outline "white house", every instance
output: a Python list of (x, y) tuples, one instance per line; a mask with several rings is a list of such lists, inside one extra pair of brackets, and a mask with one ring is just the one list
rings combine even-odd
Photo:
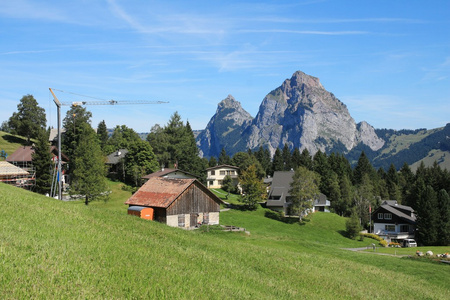
[(235, 185), (238, 185), (238, 174), (239, 168), (235, 166), (227, 165), (220, 165), (218, 166), (217, 166), (206, 169), (207, 173), (207, 187), (210, 188), (220, 188), (222, 187), (224, 178), (228, 175), (231, 177)]
[(374, 224), (374, 228), (373, 232), (387, 241), (396, 240), (402, 240), (410, 238), (414, 238), (416, 222), (416, 217), (411, 207), (397, 204), (397, 201), (393, 200), (386, 200), (382, 202), (381, 206), (372, 213), (372, 219)]

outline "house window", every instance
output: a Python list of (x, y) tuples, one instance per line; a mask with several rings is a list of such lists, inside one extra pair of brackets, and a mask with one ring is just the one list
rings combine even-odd
[(400, 232), (409, 232), (409, 225), (405, 224), (404, 225), (400, 225)]
[(220, 175), (225, 175), (226, 174), (224, 170), (222, 171), (220, 171)]
[(395, 225), (385, 225), (385, 231), (395, 232)]
[(378, 213), (378, 219), (381, 220), (383, 219), (383, 213)]
[(223, 180), (219, 180), (218, 183), (220, 186), (223, 184)]
[(213, 186), (214, 185), (214, 181), (209, 181), (209, 186)]
[(215, 171), (214, 170), (210, 171), (212, 173), (209, 173), (213, 176), (215, 176)]
[(384, 219), (389, 220), (393, 219), (392, 218), (392, 214), (390, 213), (385, 213), (384, 215)]
[(185, 216), (183, 215), (178, 215), (178, 227), (185, 227)]

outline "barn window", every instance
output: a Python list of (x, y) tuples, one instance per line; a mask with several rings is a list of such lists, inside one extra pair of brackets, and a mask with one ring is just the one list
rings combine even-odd
[(209, 224), (209, 214), (210, 213), (207, 212), (203, 213), (203, 224)]
[(178, 215), (178, 227), (185, 227), (185, 216), (183, 215)]

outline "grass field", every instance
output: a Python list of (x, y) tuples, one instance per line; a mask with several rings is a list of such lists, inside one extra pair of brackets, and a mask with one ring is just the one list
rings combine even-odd
[(0, 151), (3, 150), (8, 154), (6, 155), (10, 155), (16, 151), (20, 146), (25, 145), (26, 145), (26, 139), (20, 136), (13, 135), (2, 131), (0, 131)]
[(303, 224), (288, 224), (266, 218), (264, 208), (253, 211), (229, 210), (220, 214), (221, 223), (247, 228), (250, 234), (219, 231), (215, 225), (208, 230), (187, 231), (127, 215), (124, 202), (131, 194), (122, 190), (120, 183), (110, 183), (112, 193), (110, 202), (97, 202), (86, 206), (80, 202), (62, 202), (12, 187), (0, 183), (0, 299), (104, 298), (111, 299), (125, 298), (198, 299), (379, 299), (393, 298), (412, 299), (446, 299), (450, 293), (450, 287), (447, 283), (450, 272), (450, 266), (426, 261), (348, 251), (340, 248), (361, 247), (369, 245), (373, 240), (356, 241), (347, 239), (341, 234), (345, 227), (345, 219), (333, 214), (315, 213)]

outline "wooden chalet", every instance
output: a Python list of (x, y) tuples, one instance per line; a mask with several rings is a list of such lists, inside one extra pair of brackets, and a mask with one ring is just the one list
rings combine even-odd
[(415, 237), (416, 222), (416, 218), (414, 211), (411, 207), (398, 204), (396, 200), (384, 200), (379, 208), (376, 209), (372, 214), (372, 218), (374, 226), (374, 233), (378, 235), (389, 242), (393, 240), (401, 241), (405, 239), (411, 239)]
[(150, 178), (141, 188), (124, 203), (130, 206), (135, 206), (148, 207), (153, 209), (153, 220), (161, 222), (173, 227), (191, 228), (201, 224), (219, 224), (219, 215), (221, 200), (196, 179), (188, 178), (167, 178), (155, 176)]

